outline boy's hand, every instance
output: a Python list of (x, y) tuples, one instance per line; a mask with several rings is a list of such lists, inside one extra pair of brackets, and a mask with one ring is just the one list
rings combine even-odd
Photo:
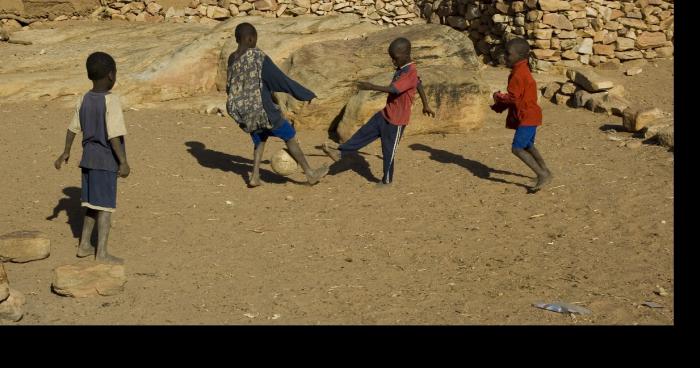
[(66, 153), (63, 153), (58, 157), (54, 163), (54, 165), (56, 169), (60, 169), (62, 164), (63, 163), (67, 163), (68, 159), (69, 159), (70, 155)]
[(423, 114), (430, 117), (435, 117), (435, 113), (431, 110), (429, 106), (424, 106), (423, 109)]
[(361, 81), (356, 83), (359, 90), (371, 90), (372, 88), (372, 84), (368, 82)]
[(492, 96), (494, 101), (495, 102), (499, 102), (502, 93), (499, 91), (495, 91)]
[(125, 178), (130, 174), (130, 168), (127, 162), (119, 165), (118, 174), (120, 177)]

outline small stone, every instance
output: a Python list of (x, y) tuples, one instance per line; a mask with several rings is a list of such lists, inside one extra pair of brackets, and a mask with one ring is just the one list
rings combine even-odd
[(560, 89), (561, 88), (561, 84), (557, 82), (550, 82), (545, 88), (543, 93), (543, 97), (547, 99), (551, 99)]
[(560, 93), (567, 95), (573, 95), (576, 91), (577, 87), (576, 84), (575, 84), (571, 82), (568, 82), (561, 86)]
[(6, 300), (9, 296), (10, 291), (9, 286), (9, 281), (6, 274), (3, 263), (0, 263), (0, 302)]
[(23, 313), (23, 307), (26, 301), (25, 296), (20, 292), (11, 288), (9, 291), (9, 296), (4, 301), (0, 302), (0, 320), (7, 320), (15, 322), (21, 320)]
[(569, 101), (571, 98), (572, 97), (561, 93), (556, 93), (555, 96), (555, 101), (557, 105), (566, 105)]
[(631, 68), (625, 71), (625, 73), (627, 76), (631, 76), (639, 74), (642, 72), (642, 68), (636, 67), (632, 68)]
[(294, 199), (294, 197), (292, 195), (288, 195), (284, 198), (289, 201), (295, 200)]
[(663, 287), (659, 286), (657, 286), (658, 290), (654, 292), (661, 296), (668, 296), (669, 294)]
[(632, 140), (626, 143), (626, 147), (633, 149), (635, 149), (640, 148), (642, 144), (640, 140)]

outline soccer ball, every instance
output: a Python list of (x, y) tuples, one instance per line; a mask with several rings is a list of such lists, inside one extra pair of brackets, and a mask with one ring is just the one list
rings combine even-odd
[(278, 174), (283, 176), (287, 176), (295, 172), (298, 168), (298, 164), (290, 154), (284, 149), (280, 149), (279, 151), (274, 154), (271, 158), (271, 166), (274, 172)]

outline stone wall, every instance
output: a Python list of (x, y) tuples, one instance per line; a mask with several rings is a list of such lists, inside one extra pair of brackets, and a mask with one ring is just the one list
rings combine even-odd
[(526, 37), (533, 48), (533, 65), (540, 69), (546, 69), (553, 64), (577, 65), (584, 64), (596, 65), (607, 62), (617, 62), (644, 58), (671, 57), (673, 52), (674, 2), (661, 0), (629, 0), (615, 1), (593, 0), (528, 0), (524, 1), (426, 0), (422, 5), (422, 16), (433, 22), (439, 22), (467, 32), (486, 61), (503, 64), (503, 44), (512, 37)]
[(308, 14), (320, 16), (343, 13), (356, 13), (366, 21), (390, 27), (428, 22), (445, 24), (468, 34), (485, 63), (503, 64), (503, 46), (511, 37), (526, 37), (533, 48), (532, 66), (543, 71), (556, 64), (571, 66), (585, 64), (594, 65), (638, 59), (664, 58), (673, 56), (674, 0), (530, 0), (520, 1), (498, 0), (146, 0), (0, 0), (0, 12), (14, 13), (30, 17), (46, 17), (50, 20), (78, 19), (87, 14), (96, 18), (142, 22), (217, 23), (228, 18), (255, 15), (266, 17), (291, 17)]

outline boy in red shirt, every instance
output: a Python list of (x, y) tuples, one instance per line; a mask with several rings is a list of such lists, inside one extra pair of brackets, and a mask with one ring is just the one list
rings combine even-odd
[(491, 106), (492, 110), (500, 113), (507, 109), (508, 113), (506, 121), (506, 128), (515, 129), (512, 145), (512, 152), (537, 174), (537, 183), (531, 190), (538, 191), (551, 181), (553, 176), (534, 144), (537, 126), (542, 125), (542, 112), (537, 103), (537, 88), (536, 83), (531, 74), (528, 64), (528, 57), (530, 50), (529, 44), (523, 38), (515, 38), (506, 43), (506, 61), (512, 69), (508, 81), (507, 93), (495, 92), (493, 96), (495, 104)]
[(349, 153), (355, 152), (380, 137), (381, 141), (383, 160), (383, 177), (379, 187), (386, 187), (392, 183), (396, 150), (404, 129), (410, 119), (412, 104), (417, 90), (419, 94), (423, 105), (423, 113), (428, 116), (436, 116), (430, 108), (414, 63), (411, 59), (411, 45), (409, 40), (405, 38), (397, 38), (391, 42), (388, 51), (394, 65), (397, 69), (389, 86), (380, 86), (365, 82), (358, 82), (358, 89), (363, 90), (370, 90), (388, 93), (386, 106), (383, 110), (378, 112), (347, 141), (336, 148), (332, 148), (325, 142), (322, 147), (324, 151), (333, 161), (338, 161)]

